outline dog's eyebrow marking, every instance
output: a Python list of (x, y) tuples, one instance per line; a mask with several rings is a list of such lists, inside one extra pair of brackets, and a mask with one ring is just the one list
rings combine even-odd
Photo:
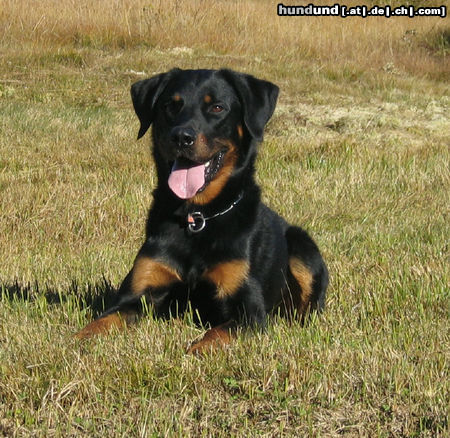
[(236, 259), (218, 264), (207, 270), (203, 275), (217, 287), (217, 298), (224, 298), (228, 296), (232, 296), (238, 289), (248, 276), (249, 270), (249, 263), (245, 260)]
[(212, 97), (211, 96), (207, 94), (207, 95), (204, 96), (204, 102), (207, 103), (211, 103), (212, 99)]
[(181, 96), (179, 94), (175, 94), (173, 97), (173, 99), (176, 103), (177, 102), (181, 100)]

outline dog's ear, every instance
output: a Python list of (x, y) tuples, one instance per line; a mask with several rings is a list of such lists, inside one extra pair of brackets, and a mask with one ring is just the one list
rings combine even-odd
[(164, 89), (169, 79), (180, 69), (173, 69), (166, 73), (159, 74), (148, 79), (142, 80), (135, 83), (131, 86), (131, 95), (134, 108), (137, 115), (140, 121), (140, 127), (138, 135), (138, 140), (146, 133), (154, 119), (154, 110), (156, 101)]
[(219, 71), (225, 78), (235, 89), (240, 99), (243, 106), (244, 118), (244, 122), (250, 134), (258, 141), (262, 141), (264, 128), (274, 112), (279, 91), (278, 87), (272, 83), (264, 80), (258, 79), (250, 75), (236, 72), (227, 69), (223, 69)]

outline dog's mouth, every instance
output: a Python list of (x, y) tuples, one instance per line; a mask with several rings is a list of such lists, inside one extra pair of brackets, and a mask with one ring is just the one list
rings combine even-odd
[(225, 150), (222, 150), (217, 153), (209, 160), (203, 163), (199, 163), (183, 157), (179, 157), (173, 162), (170, 175), (169, 174), (168, 184), (171, 190), (181, 199), (188, 199), (203, 191), (206, 187), (214, 178), (222, 167), (224, 162)]

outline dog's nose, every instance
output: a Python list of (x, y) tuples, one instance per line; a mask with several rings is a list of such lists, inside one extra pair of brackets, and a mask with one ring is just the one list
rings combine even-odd
[(183, 147), (188, 147), (193, 145), (196, 139), (196, 134), (194, 130), (190, 128), (181, 127), (177, 127), (172, 130), (171, 135), (171, 140), (180, 147), (185, 148)]

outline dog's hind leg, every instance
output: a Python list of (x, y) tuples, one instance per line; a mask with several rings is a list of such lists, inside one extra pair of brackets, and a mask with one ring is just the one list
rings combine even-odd
[(299, 227), (289, 226), (285, 234), (288, 248), (289, 264), (287, 283), (287, 290), (284, 297), (285, 310), (288, 315), (297, 317), (303, 321), (308, 311), (312, 310), (321, 311), (324, 307), (326, 290), (328, 283), (328, 271), (322, 257), (316, 244), (306, 232)]

